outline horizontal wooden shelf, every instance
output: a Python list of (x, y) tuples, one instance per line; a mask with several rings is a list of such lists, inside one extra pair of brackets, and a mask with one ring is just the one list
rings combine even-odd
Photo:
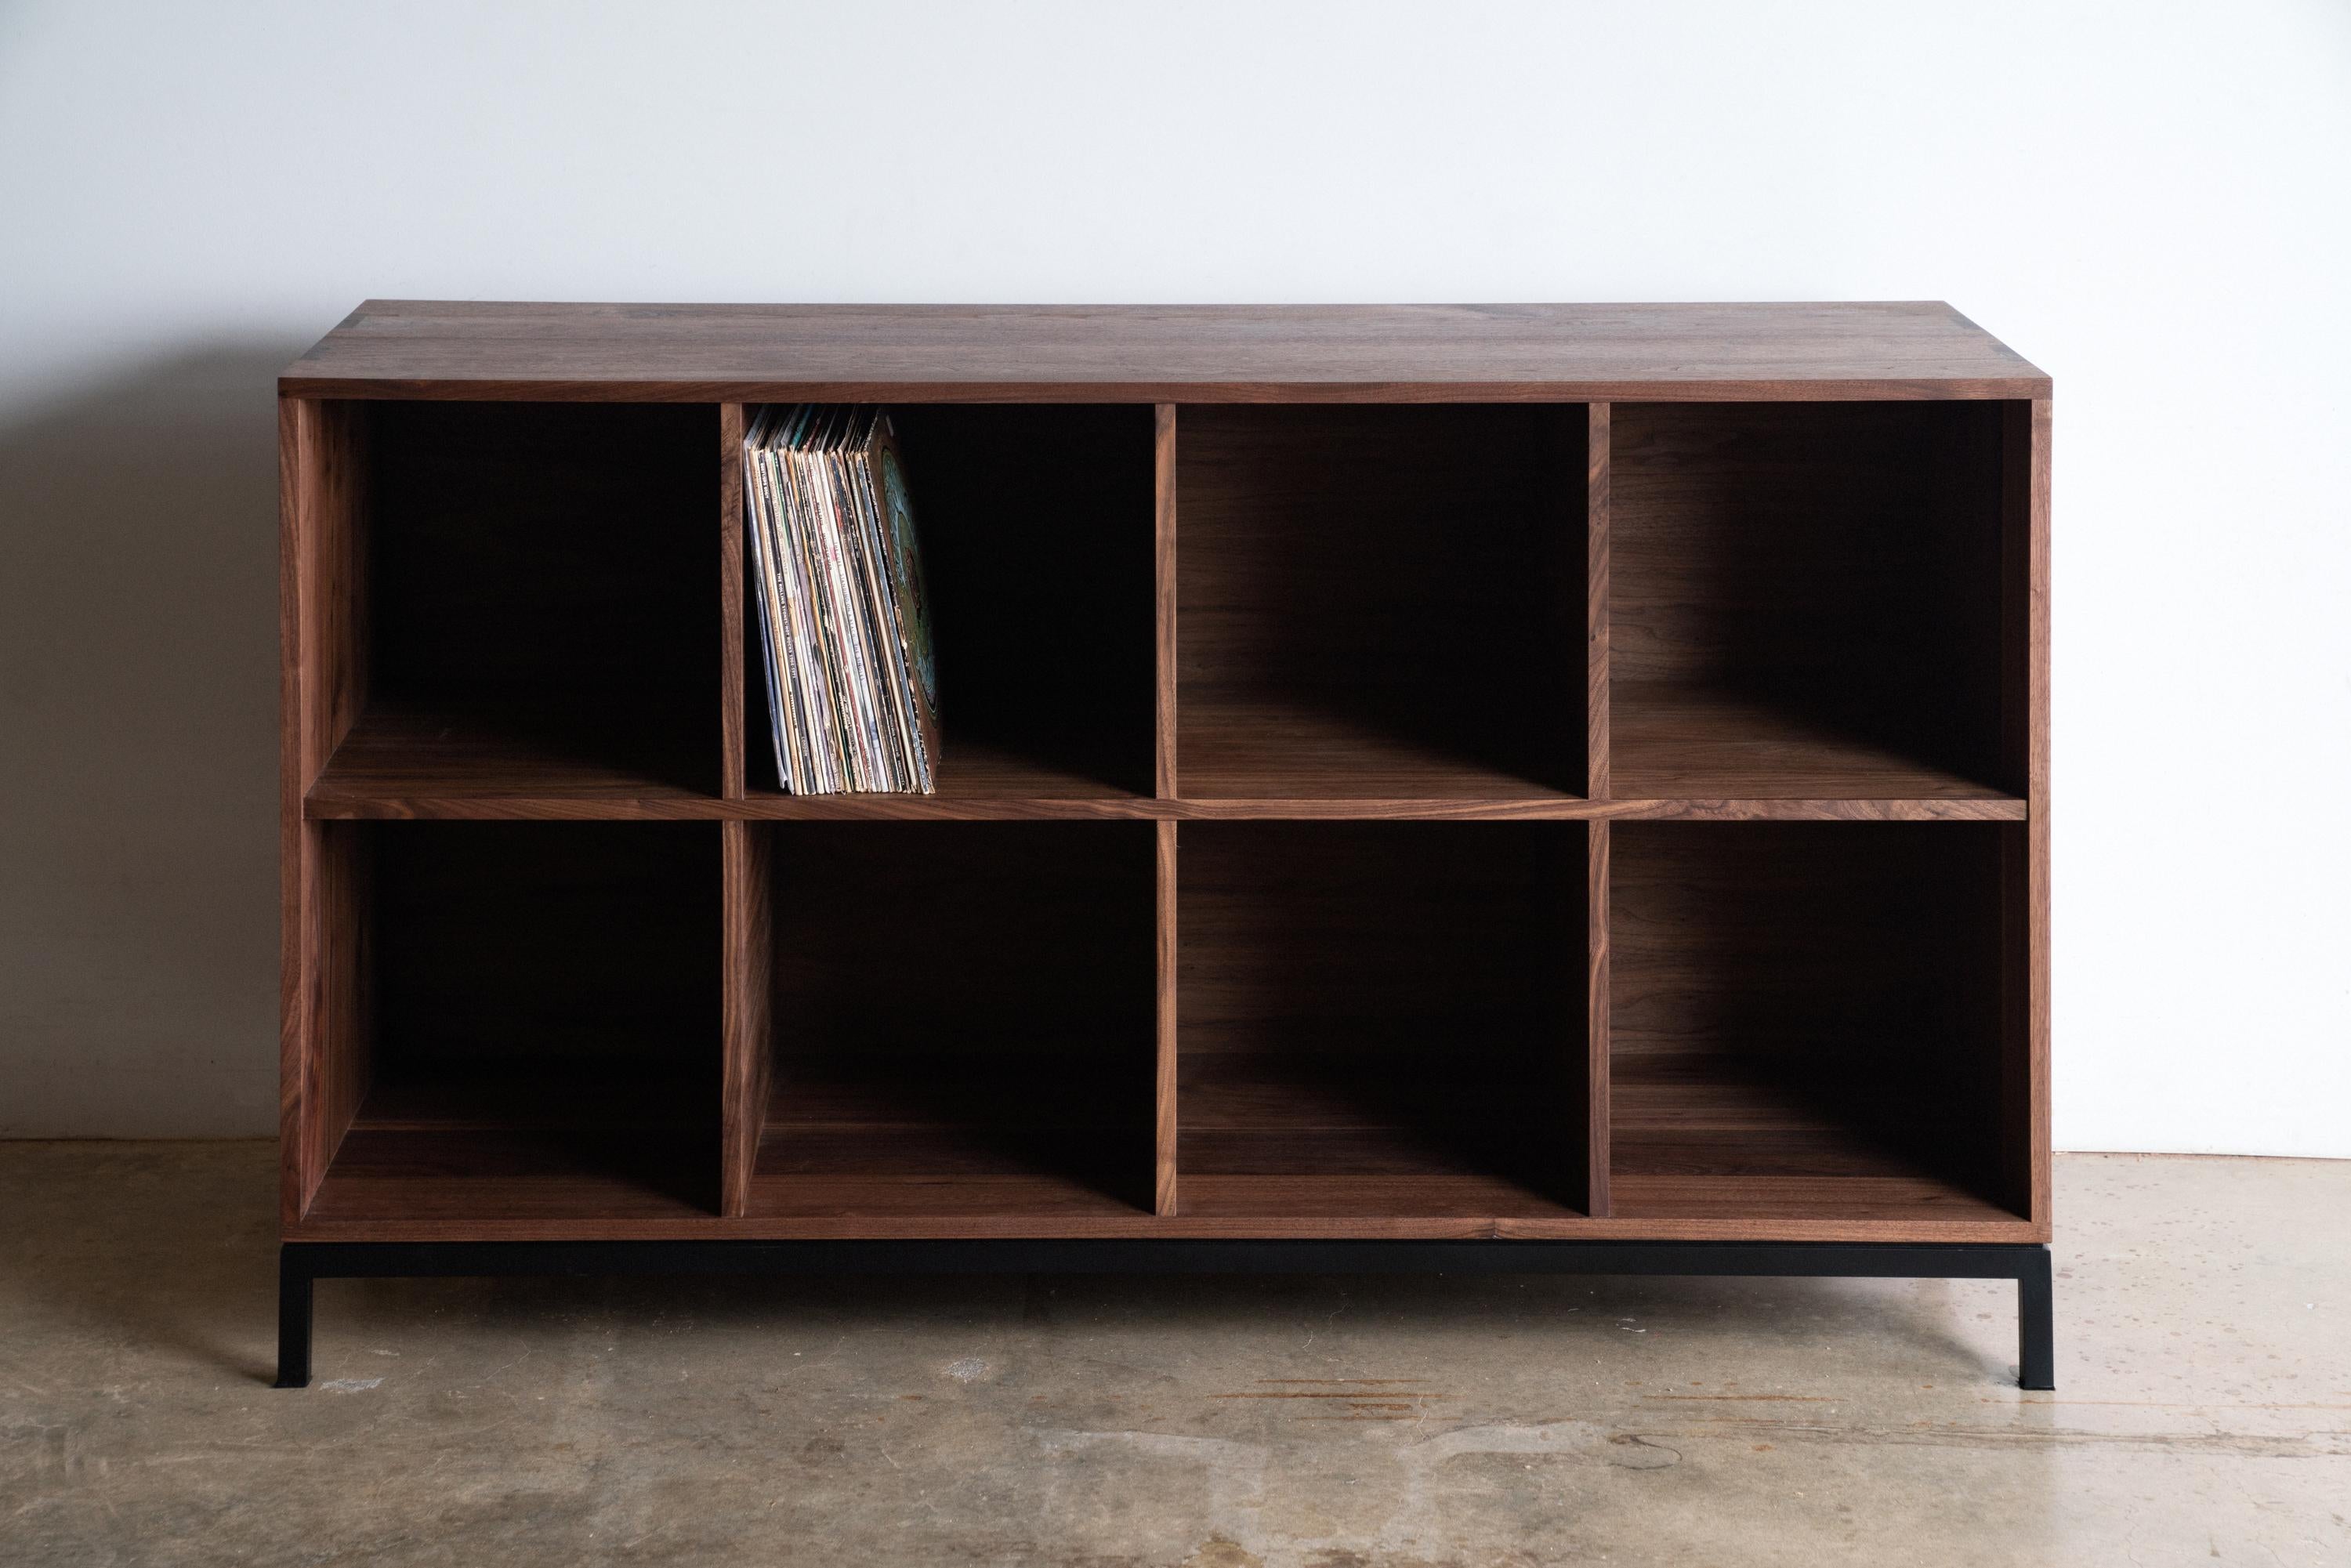
[(1178, 1093), (1180, 1214), (1191, 1218), (1260, 1218), (1282, 1215), (1364, 1221), (1383, 1217), (1515, 1218), (1574, 1217), (1580, 1211), (1531, 1178), (1531, 1169), (1558, 1162), (1559, 1129), (1527, 1103), (1526, 1085), (1496, 1075), (1468, 1076), (1343, 1057), (1302, 1057), (1268, 1065), (1248, 1058), (1195, 1057), (1186, 1061)]
[(457, 1075), (378, 1083), (371, 1089), (332, 1160), (310, 1216), (323, 1226), (365, 1226), (392, 1219), (460, 1227), (486, 1221), (575, 1220), (600, 1216), (632, 1222), (683, 1219), (713, 1214), (715, 1147), (706, 1112), (671, 1082), (633, 1073), (591, 1072), (538, 1077)]
[(648, 1145), (642, 1131), (627, 1126), (601, 1129), (599, 1135), (559, 1137), (547, 1132), (508, 1128), (377, 1130), (355, 1124), (320, 1184), (308, 1216), (315, 1235), (464, 1239), (502, 1224), (528, 1231), (531, 1227), (590, 1228), (598, 1235), (623, 1236), (646, 1224), (705, 1219), (714, 1214), (709, 1203), (671, 1185), (666, 1177), (679, 1166), (670, 1151)]
[[(1044, 1057), (991, 1055), (977, 1061), (926, 1058), (870, 1060), (857, 1076), (785, 1076), (772, 1085), (757, 1167), (758, 1176), (775, 1177), (1022, 1176), (1054, 1168), (1088, 1174), (1103, 1186), (1116, 1186), (1119, 1165), (1140, 1167), (1131, 1126), (1120, 1125), (1115, 1088), (1059, 1054)], [(1113, 1054), (1108, 1041), (1095, 1057)]]
[[(1457, 1083), (1375, 1074), (1353, 1086), (1339, 1073), (1268, 1079), (1244, 1071), (1197, 1071), (1183, 1090), (1185, 1196), (1179, 1215), (1155, 1221), (1139, 1197), (1134, 1139), (1103, 1120), (1100, 1085), (997, 1062), (985, 1073), (933, 1064), (923, 1071), (778, 1084), (772, 1096), (745, 1220), (821, 1224), (862, 1216), (1013, 1233), (1028, 1223), (1113, 1222), (1122, 1234), (1216, 1233), (1215, 1222), (1578, 1219), (1578, 1211), (1512, 1177), (1459, 1166), (1465, 1152), (1505, 1139), (1492, 1104)], [(495, 1078), (380, 1085), (371, 1092), (336, 1158), (311, 1218), (329, 1228), (402, 1218), (441, 1224), (451, 1236), (495, 1220), (609, 1218), (629, 1224), (695, 1220), (714, 1235), (739, 1228), (716, 1217), (692, 1173), (709, 1165), (707, 1119), (661, 1082), (591, 1078), (551, 1098), (544, 1082)], [(2027, 1222), (1886, 1140), (1864, 1137), (1831, 1116), (1801, 1117), (1750, 1089), (1650, 1071), (1617, 1082), (1611, 1211), (1616, 1220), (1669, 1219), (1733, 1236), (1801, 1221), (2021, 1228)], [(1408, 1124), (1397, 1121), (1399, 1101), (1417, 1105)], [(1447, 1132), (1469, 1142), (1448, 1153)]]
[[(949, 731), (943, 739), (934, 794), (859, 794), (794, 796), (768, 788), (749, 789), (737, 814), (753, 819), (890, 817), (980, 820), (1030, 817), (1142, 816), (1151, 798), (1112, 781), (1115, 768), (1074, 766), (1013, 745), (969, 737)], [(761, 757), (756, 766), (772, 777), (772, 762)]]
[[(1479, 1172), (1441, 1169), (1397, 1173), (1271, 1171), (1187, 1173), (1183, 1178), (1180, 1219), (1191, 1221), (1294, 1219), (1375, 1228), (1367, 1233), (1388, 1234), (1387, 1221), (1468, 1221), (1484, 1229), (1509, 1220), (1581, 1218), (1577, 1210), (1506, 1176)], [(1268, 1134), (1269, 1151), (1278, 1143), (1277, 1135)]]
[[(1103, 1206), (1083, 1189), (1060, 1189), (1061, 1207), (1044, 1182), (1016, 1177), (969, 1201), (948, 1190), (948, 1178), (862, 1179), (836, 1188), (841, 1201), (824, 1213), (799, 1207), (727, 1218), (684, 1209), (632, 1214), (595, 1202), (591, 1187), (549, 1193), (534, 1208), (484, 1218), (467, 1212), (465, 1186), (452, 1184), (453, 1208), (444, 1213), (422, 1207), (439, 1200), (433, 1189), (383, 1188), (355, 1202), (350, 1186), (340, 1188), (333, 1213), (314, 1212), (285, 1228), (287, 1241), (919, 1239), (1474, 1239), (2027, 1243), (2049, 1241), (2050, 1228), (2014, 1218), (1971, 1219), (1934, 1217), (1914, 1207), (1903, 1218), (1802, 1216), (1697, 1218), (1499, 1215), (1469, 1203), (1455, 1213), (1441, 1195), (1406, 1182), (1389, 1187), (1365, 1183), (1365, 1192), (1388, 1191), (1404, 1207), (1382, 1216), (1322, 1212), (1310, 1185), (1289, 1186), (1295, 1201), (1260, 1202), (1266, 1182), (1294, 1178), (1209, 1178), (1249, 1188), (1220, 1203), (1217, 1212), (1162, 1217)], [(419, 1197), (419, 1207), (393, 1212), (402, 1191)], [(768, 1201), (763, 1186), (755, 1190), (756, 1204)], [(1332, 1185), (1342, 1178), (1306, 1178)]]
[(525, 732), (509, 719), (456, 711), (372, 706), (359, 716), (307, 794), (306, 813), (314, 819), (481, 818), (622, 820), (695, 816), (712, 794), (690, 782), (716, 768), (676, 747), (623, 758), (613, 756), (611, 737), (585, 726), (550, 726)]
[[(1474, 1134), (1491, 1103), (1458, 1083), (1375, 1075), (1352, 1089), (1337, 1071), (1265, 1077), (1240, 1064), (1203, 1063), (1185, 1085), (1186, 1173), (1179, 1212), (1155, 1216), (1143, 1199), (1134, 1139), (1120, 1135), (1115, 1094), (1092, 1076), (1036, 1071), (1007, 1058), (982, 1071), (934, 1059), (918, 1070), (779, 1082), (772, 1090), (744, 1212), (721, 1218), (699, 1179), (711, 1162), (709, 1118), (660, 1080), (590, 1077), (552, 1097), (546, 1081), (490, 1076), (380, 1084), (371, 1090), (296, 1238), (389, 1239), (939, 1237), (1472, 1237), (2032, 1240), (2046, 1232), (1901, 1155), (1818, 1118), (1800, 1124), (1736, 1088), (1693, 1097), (1688, 1083), (1635, 1080), (1621, 1099), (1613, 1216), (1592, 1218), (1531, 1186), (1445, 1152), (1444, 1134)], [(1698, 1136), (1669, 1130), (1693, 1114), (1720, 1124)], [(1423, 1103), (1409, 1123), (1396, 1120), (1399, 1099)]]
[(1984, 1196), (1979, 1185), (1938, 1166), (1933, 1158), (1936, 1109), (1931, 1096), (1881, 1092), (1869, 1102), (1855, 1102), (1852, 1085), (1761, 1084), (1744, 1078), (1714, 1076), (1683, 1061), (1625, 1066), (1615, 1076), (1612, 1113), (1612, 1214), (1620, 1218), (1740, 1222), (1764, 1227), (1803, 1218), (1928, 1224), (2022, 1224), (2022, 1218)]
[(1635, 1145), (1622, 1151), (1626, 1164), (1612, 1176), (1612, 1215), (1625, 1221), (1656, 1218), (1719, 1223), (1729, 1234), (1751, 1226), (1761, 1234), (1788, 1221), (1848, 1221), (1928, 1226), (1963, 1223), (2022, 1227), (2024, 1220), (1955, 1182), (1924, 1174), (1828, 1176), (1761, 1174), (1744, 1167), (1750, 1156), (1768, 1160), (1773, 1151), (1730, 1144), (1717, 1151), (1724, 1169), (1715, 1174), (1656, 1173), (1643, 1168), (1646, 1163), (1668, 1153)]
[(2022, 802), (2001, 789), (1870, 737), (1762, 699), (1723, 691), (1661, 682), (1618, 685), (1612, 697), (1610, 737), (1614, 790), (1619, 797), (1663, 800), (1713, 798)]
[(2023, 821), (2029, 815), (2026, 801), (2011, 796), (1807, 799), (1794, 797), (1592, 800), (1562, 795), (1198, 797), (1159, 799), (1120, 792), (1092, 794), (875, 793), (800, 797), (756, 790), (741, 800), (616, 781), (609, 793), (575, 777), (569, 786), (534, 771), (493, 778), (491, 769), (466, 769), (465, 774), (362, 784), (349, 772), (313, 790), (303, 811), (312, 821)]
[(1187, 796), (1175, 800), (1143, 803), (1130, 814), (1178, 821), (1258, 820), (1293, 821), (2023, 821), (2029, 817), (2027, 802), (2015, 797), (1812, 799), (1791, 798), (1595, 799), (1556, 795), (1431, 798), (1374, 798), (1203, 799)]
[(966, 1056), (883, 1057), (861, 1061), (857, 1069), (780, 1070), (769, 1093), (742, 1218), (751, 1223), (827, 1225), (869, 1215), (896, 1223), (936, 1225), (942, 1234), (991, 1233), (973, 1227), (1136, 1219), (1149, 1215), (1147, 1146), (1140, 1140), (1141, 1101), (1084, 1063), (1114, 1061), (1113, 1042), (1099, 1040), (1072, 1051)]
[(701, 795), (584, 795), (559, 792), (486, 791), (477, 794), (334, 793), (307, 801), (304, 815), (313, 821), (2024, 821), (2030, 814), (2025, 801), (2013, 798), (1584, 800), (1570, 797), (1191, 799), (1157, 800), (1129, 795), (984, 798), (882, 794), (800, 797), (759, 793), (736, 802)]
[(1243, 693), (1228, 694), (1186, 689), (1179, 712), (1177, 754), (1182, 797), (1200, 800), (1291, 800), (1338, 802), (1416, 801), (1506, 801), (1523, 804), (1568, 803), (1577, 796), (1363, 713)]
[(2049, 395), (2047, 376), (1943, 302), (1332, 306), (1125, 306), (609, 305), (371, 299), (284, 372), (280, 393), (302, 398), (889, 402), (917, 394), (933, 402), (1367, 402), (1633, 399), (2036, 398)]

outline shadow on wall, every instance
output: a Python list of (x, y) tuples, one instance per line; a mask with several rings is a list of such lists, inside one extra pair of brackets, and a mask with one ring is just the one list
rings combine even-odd
[(277, 694), (275, 378), (301, 343), (202, 346), (0, 426), (0, 1137), (266, 1134), (276, 1128)]

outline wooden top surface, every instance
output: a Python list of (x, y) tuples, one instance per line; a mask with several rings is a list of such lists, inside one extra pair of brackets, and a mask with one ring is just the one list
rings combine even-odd
[(846, 401), (1228, 402), (1290, 401), (1661, 401), (2047, 397), (2049, 377), (1943, 302), (1385, 306), (768, 306), (368, 301), (285, 371), (279, 392), (299, 397), (504, 399), (569, 401)]

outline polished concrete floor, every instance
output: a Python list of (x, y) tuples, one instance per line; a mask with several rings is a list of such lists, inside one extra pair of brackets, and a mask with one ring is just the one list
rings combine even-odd
[(682, 1563), (1240, 1565), (1818, 1564), (2351, 1564), (2351, 1163), (2073, 1156), (2059, 1161), (2058, 1394), (2014, 1388), (2013, 1286), (1981, 1282), (1350, 1279), (322, 1282), (315, 1387), (272, 1392), (273, 1151), (257, 1145), (0, 1145), (0, 1563)]

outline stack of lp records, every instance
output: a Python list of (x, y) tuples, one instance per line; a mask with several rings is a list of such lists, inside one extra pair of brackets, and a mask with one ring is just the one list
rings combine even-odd
[(926, 594), (904, 469), (887, 413), (853, 404), (762, 408), (747, 433), (743, 453), (745, 491), (770, 711), (781, 787), (792, 794), (888, 791), (933, 792), (939, 752), (935, 668)]

